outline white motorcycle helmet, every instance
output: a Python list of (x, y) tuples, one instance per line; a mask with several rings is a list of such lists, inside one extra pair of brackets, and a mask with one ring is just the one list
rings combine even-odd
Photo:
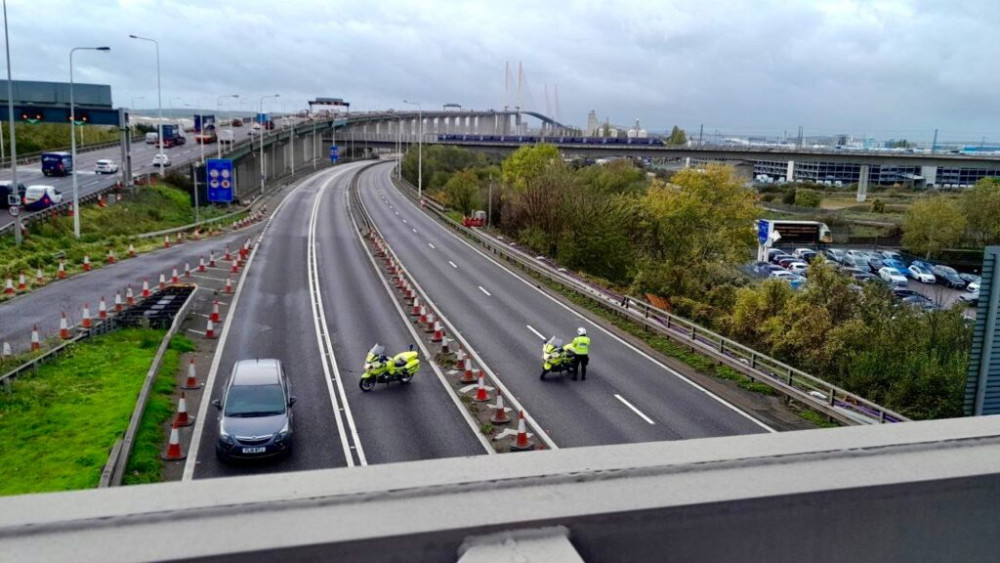
[(587, 332), (585, 328), (583, 327), (579, 327), (577, 330), (577, 335), (580, 336), (586, 336)]

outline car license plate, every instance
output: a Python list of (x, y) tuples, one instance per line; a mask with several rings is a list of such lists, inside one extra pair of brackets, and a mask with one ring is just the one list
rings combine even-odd
[(247, 454), (253, 454), (264, 453), (267, 449), (264, 447), (242, 447), (242, 453)]

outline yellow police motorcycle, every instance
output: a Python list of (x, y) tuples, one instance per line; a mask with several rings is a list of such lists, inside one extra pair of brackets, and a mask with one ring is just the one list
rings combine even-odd
[(575, 365), (576, 359), (571, 345), (564, 345), (562, 340), (554, 336), (544, 343), (542, 352), (543, 368), (540, 377), (541, 380), (545, 380), (546, 376), (551, 373), (571, 373)]
[(420, 361), (418, 352), (414, 351), (412, 344), (408, 351), (401, 352), (392, 358), (386, 357), (383, 345), (376, 344), (368, 351), (359, 385), (362, 392), (369, 392), (379, 383), (388, 383), (396, 381), (406, 384), (410, 382), (420, 369)]

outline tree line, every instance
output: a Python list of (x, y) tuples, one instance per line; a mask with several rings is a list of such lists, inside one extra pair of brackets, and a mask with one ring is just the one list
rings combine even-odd
[[(502, 160), (456, 147), (425, 147), (423, 176), (426, 191), (465, 215), (490, 207), (492, 227), (515, 241), (611, 288), (634, 295), (654, 294), (668, 300), (673, 311), (849, 390), (915, 418), (960, 416), (971, 331), (957, 310), (922, 313), (896, 305), (888, 290), (874, 284), (860, 291), (846, 278), (819, 264), (811, 269), (805, 290), (795, 291), (779, 280), (757, 283), (737, 267), (751, 260), (756, 245), (752, 221), (760, 216), (758, 196), (728, 165), (677, 171), (668, 181), (657, 178), (625, 159), (598, 166), (583, 166), (564, 160), (557, 147), (543, 144), (521, 148)], [(417, 154), (413, 149), (403, 157), (403, 174), (410, 182), (417, 182)]]

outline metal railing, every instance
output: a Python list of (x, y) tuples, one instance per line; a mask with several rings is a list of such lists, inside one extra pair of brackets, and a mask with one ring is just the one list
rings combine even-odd
[[(637, 323), (645, 329), (665, 336), (735, 370), (754, 382), (760, 382), (784, 395), (842, 423), (850, 425), (908, 421), (907, 417), (719, 334), (684, 318), (657, 308), (641, 299), (618, 294), (574, 276), (569, 272), (560, 272), (557, 268), (478, 231), (461, 225), (447, 216), (439, 203), (433, 202), (425, 195), (425, 206), (443, 223), (483, 247), (495, 256), (530, 273), (546, 279), (591, 299), (607, 311)], [(416, 189), (404, 180), (404, 193), (415, 200)]]

